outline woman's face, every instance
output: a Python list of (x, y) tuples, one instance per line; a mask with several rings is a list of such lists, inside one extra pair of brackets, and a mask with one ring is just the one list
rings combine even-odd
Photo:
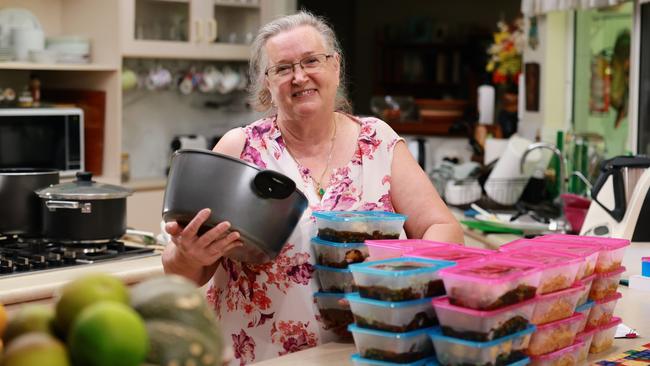
[[(265, 79), (266, 86), (269, 90), (280, 115), (293, 119), (303, 118), (325, 110), (334, 110), (335, 97), (339, 83), (339, 57), (336, 53), (333, 57), (328, 57), (319, 69), (304, 71), (298, 63), (293, 67), (294, 72), (286, 78), (276, 78), (268, 76)], [(302, 26), (276, 35), (267, 41), (265, 48), (269, 63), (268, 67), (280, 64), (287, 64), (297, 63), (307, 56), (329, 53), (323, 38), (314, 28), (308, 26)]]

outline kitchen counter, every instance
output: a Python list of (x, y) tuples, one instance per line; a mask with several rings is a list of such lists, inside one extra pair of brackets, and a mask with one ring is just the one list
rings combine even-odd
[(141, 257), (127, 258), (58, 269), (46, 270), (27, 274), (9, 275), (0, 278), (0, 302), (6, 306), (52, 298), (58, 288), (69, 281), (85, 274), (102, 272), (111, 274), (119, 278), (128, 284), (139, 282), (147, 278), (163, 273), (160, 253), (154, 253), (149, 256)]

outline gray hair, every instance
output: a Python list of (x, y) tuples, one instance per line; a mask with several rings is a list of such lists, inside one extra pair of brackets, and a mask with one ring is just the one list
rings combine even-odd
[(261, 112), (268, 112), (274, 109), (270, 92), (264, 85), (265, 72), (269, 63), (265, 50), (266, 42), (275, 35), (303, 26), (311, 26), (322, 36), (329, 53), (338, 53), (340, 60), (340, 79), (335, 101), (335, 110), (351, 112), (351, 105), (347, 98), (345, 83), (345, 78), (343, 54), (341, 48), (334, 32), (324, 19), (303, 10), (295, 14), (281, 17), (270, 22), (261, 28), (251, 46), (251, 57), (249, 65), (249, 75), (251, 80), (249, 88), (249, 100), (254, 109)]

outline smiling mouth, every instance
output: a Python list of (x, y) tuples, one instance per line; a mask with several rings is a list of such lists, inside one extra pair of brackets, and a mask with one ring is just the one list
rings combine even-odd
[(291, 95), (294, 97), (301, 97), (311, 95), (315, 93), (317, 91), (314, 89), (306, 89), (308, 90), (304, 90), (296, 92)]

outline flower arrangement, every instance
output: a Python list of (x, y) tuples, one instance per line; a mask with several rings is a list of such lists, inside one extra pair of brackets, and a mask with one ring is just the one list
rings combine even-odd
[(494, 84), (500, 84), (505, 85), (513, 83), (517, 85), (519, 76), (522, 68), (522, 52), (525, 46), (525, 38), (523, 18), (518, 18), (510, 25), (503, 21), (497, 22), (498, 31), (493, 34), (494, 42), (489, 48), (487, 52), (490, 58), (486, 67), (487, 71), (492, 73), (492, 80)]

